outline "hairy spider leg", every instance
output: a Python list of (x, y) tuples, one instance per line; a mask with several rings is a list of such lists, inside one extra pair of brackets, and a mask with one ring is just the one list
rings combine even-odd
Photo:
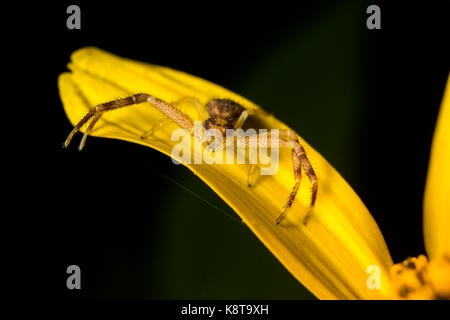
[[(104, 111), (100, 111), (98, 112), (92, 116), (92, 118), (91, 122), (84, 133), (79, 145), (78, 149), (81, 150), (83, 149), (86, 141), (87, 137), (93, 129), (94, 126), (101, 116), (103, 112)], [(68, 146), (68, 143), (67, 144)]]
[(75, 133), (79, 132), (83, 125), (91, 121), (91, 122), (84, 135), (79, 146), (79, 150), (83, 149), (87, 135), (91, 132), (95, 124), (100, 118), (103, 112), (109, 111), (132, 105), (148, 102), (159, 110), (178, 125), (180, 127), (188, 131), (192, 134), (194, 127), (192, 119), (187, 115), (183, 113), (175, 107), (164, 101), (151, 95), (140, 93), (121, 99), (115, 100), (94, 106), (75, 126), (68, 136), (64, 144), (65, 147), (68, 147)]
[[(256, 179), (251, 177), (255, 177), (255, 175), (257, 164), (250, 164), (249, 167), (247, 180), (247, 184), (250, 188), (254, 186), (255, 182)], [(293, 131), (289, 130), (280, 130), (279, 133), (279, 137), (281, 138), (285, 137), (285, 138), (294, 140), (298, 142), (298, 139), (296, 135)], [(269, 131), (268, 134), (270, 135)]]
[[(204, 110), (202, 110), (200, 103), (196, 98), (188, 97), (184, 97), (172, 103), (176, 106), (184, 102), (191, 102), (195, 104), (197, 110), (198, 120), (202, 120), (206, 119)], [(160, 128), (168, 122), (172, 120), (168, 118), (167, 118), (156, 124), (153, 124), (148, 130), (141, 134), (140, 138), (145, 139), (153, 134), (155, 128)], [(179, 110), (182, 111), (182, 107), (178, 107)]]
[[(310, 209), (307, 213), (303, 220), (303, 224), (306, 225), (307, 221), (310, 217), (311, 211), (315, 204), (317, 196), (318, 188), (318, 180), (313, 168), (307, 156), (304, 148), (298, 141), (298, 139), (294, 140), (288, 140), (287, 145), (293, 148), (298, 159), (300, 163), (303, 168), (306, 175), (310, 181), (312, 186), (311, 191)], [(297, 193), (300, 183), (300, 179), (297, 181), (296, 179), (296, 185), (293, 190), (289, 197), (286, 205), (283, 212), (277, 220), (277, 224), (279, 224), (283, 218), (281, 215), (286, 215), (286, 211), (291, 207), (294, 199)], [(280, 139), (280, 145), (286, 143)], [(300, 170), (297, 175), (301, 175)], [(294, 167), (295, 169), (295, 162)]]
[(236, 121), (234, 125), (234, 129), (236, 130), (242, 128), (243, 125), (248, 117), (249, 114), (247, 110), (243, 110), (240, 115)]
[[(244, 110), (240, 115), (235, 124), (234, 127), (235, 130), (242, 128), (242, 127), (249, 115), (248, 111), (246, 110)], [(247, 183), (248, 187), (252, 187), (253, 185), (252, 179), (251, 179), (256, 170), (257, 166), (257, 164), (249, 164), (249, 168), (247, 178)], [(236, 131), (234, 133), (236, 136)]]
[[(318, 186), (318, 179), (307, 157), (303, 146), (299, 143), (295, 133), (289, 130), (280, 130), (280, 136), (284, 136), (288, 138), (278, 138), (278, 143), (279, 147), (287, 148), (291, 148), (293, 157), (295, 184), (289, 196), (285, 205), (282, 209), (283, 210), (276, 220), (277, 226), (284, 219), (289, 209), (292, 205), (299, 190), (301, 179), (301, 169), (302, 167), (312, 186), (312, 190), (310, 204), (311, 209), (316, 201)], [(270, 133), (267, 133), (267, 140), (265, 135), (260, 139), (260, 134), (250, 137), (235, 137), (235, 142), (238, 146), (266, 148), (272, 144), (272, 137), (270, 137)], [(309, 219), (309, 212), (307, 216), (304, 220), (305, 225), (308, 217)]]
[[(242, 111), (239, 117), (236, 121), (234, 125), (234, 130), (241, 129), (242, 127), (249, 115), (249, 113), (247, 110), (243, 110), (245, 111)], [(248, 187), (252, 187), (253, 183), (252, 184), (251, 178), (256, 170), (257, 164), (249, 164), (249, 167), (247, 179), (247, 183)], [(236, 137), (236, 130), (234, 133)]]
[(292, 152), (293, 164), (295, 183), (294, 187), (289, 196), (286, 204), (283, 208), (282, 212), (276, 220), (276, 224), (278, 225), (285, 217), (288, 211), (287, 209), (291, 207), (297, 193), (299, 189), (301, 181), (301, 164), (299, 158), (296, 154), (294, 148), (290, 151)]
[(207, 119), (207, 114), (204, 107), (203, 109), (198, 99), (191, 97), (184, 97), (178, 100), (174, 103), (175, 105), (180, 104), (184, 102), (191, 102), (195, 104), (197, 111), (197, 112), (199, 119), (200, 120), (202, 121)]

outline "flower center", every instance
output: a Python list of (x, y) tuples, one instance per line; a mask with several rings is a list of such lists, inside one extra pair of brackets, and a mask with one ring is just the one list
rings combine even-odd
[(408, 258), (402, 262), (391, 266), (391, 275), (393, 280), (395, 292), (399, 299), (450, 299), (450, 257), (446, 256), (436, 259), (428, 260), (426, 256), (421, 255), (416, 258), (412, 257)]

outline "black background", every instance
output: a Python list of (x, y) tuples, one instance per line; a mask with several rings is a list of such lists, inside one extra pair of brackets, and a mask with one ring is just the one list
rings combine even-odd
[[(88, 138), (88, 152), (79, 153), (75, 149), (63, 150), (61, 145), (71, 127), (63, 111), (56, 85), (57, 75), (64, 71), (71, 53), (82, 46), (93, 45), (125, 57), (167, 66), (194, 74), (234, 90), (238, 89), (233, 81), (257, 53), (276, 43), (281, 35), (288, 33), (294, 21), (307, 21), (316, 12), (334, 7), (338, 2), (298, 4), (294, 7), (270, 4), (249, 5), (226, 3), (211, 3), (206, 6), (131, 2), (94, 4), (81, 1), (82, 29), (78, 31), (66, 29), (66, 8), (71, 3), (47, 4), (35, 9), (25, 8), (28, 24), (23, 36), (15, 37), (13, 32), (9, 32), (10, 52), (22, 61), (11, 81), (18, 97), (33, 96), (32, 101), (26, 100), (13, 106), (28, 105), (29, 113), (16, 109), (27, 121), (18, 123), (28, 128), (18, 128), (15, 163), (20, 165), (11, 188), (15, 195), (14, 217), (19, 219), (19, 231), (12, 241), (22, 249), (12, 250), (24, 260), (25, 269), (38, 270), (36, 287), (58, 297), (73, 298), (111, 297), (118, 298), (161, 298), (157, 292), (149, 292), (142, 288), (142, 276), (153, 271), (133, 269), (133, 275), (127, 274), (128, 269), (111, 271), (112, 275), (102, 273), (105, 256), (119, 254), (131, 265), (146, 266), (142, 252), (152, 256), (153, 246), (146, 242), (158, 239), (160, 215), (164, 213), (164, 203), (177, 201), (170, 192), (175, 186), (151, 170), (142, 171), (143, 165), (148, 164), (173, 177), (180, 175), (188, 176), (184, 168), (173, 169), (172, 163), (155, 151), (123, 142)], [(364, 78), (361, 126), (354, 153), (360, 166), (358, 176), (344, 176), (355, 189), (373, 215), (383, 233), (394, 261), (424, 253), (422, 229), (422, 202), (433, 131), (449, 69), (448, 31), (448, 10), (443, 0), (439, 5), (407, 2), (376, 2), (382, 9), (382, 29), (365, 33), (363, 44), (367, 59), (362, 71)], [(80, 293), (68, 292), (65, 286), (65, 267), (76, 263), (82, 267), (86, 289)], [(113, 277), (117, 282), (112, 292), (106, 294), (101, 289)], [(361, 9), (361, 28), (365, 28), (365, 9), (371, 2), (356, 4)], [(206, 195), (212, 202), (231, 212), (212, 192)], [(9, 26), (12, 31), (23, 26), (23, 19)], [(206, 205), (196, 202), (205, 211), (210, 211)], [(118, 198), (122, 201), (104, 201)]]

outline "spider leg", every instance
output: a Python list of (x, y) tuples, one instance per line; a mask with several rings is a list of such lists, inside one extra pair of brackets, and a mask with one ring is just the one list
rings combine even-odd
[(95, 125), (95, 124), (99, 119), (101, 116), (103, 112), (102, 111), (95, 113), (93, 116), (90, 124), (86, 130), (80, 142), (78, 149), (80, 151), (82, 150), (85, 144), (87, 137), (90, 133)]
[[(189, 102), (195, 104), (197, 112), (198, 119), (203, 120), (205, 116), (205, 112), (202, 109), (199, 101), (195, 98), (188, 97), (184, 97), (172, 103), (174, 106), (178, 106), (180, 104), (185, 102)], [(171, 121), (171, 119), (165, 119), (156, 124), (151, 125), (151, 127), (147, 130), (141, 134), (140, 138), (145, 139), (152, 135), (156, 129), (163, 127), (167, 122)], [(182, 107), (178, 107), (179, 110), (182, 111)]]
[(303, 168), (306, 174), (312, 185), (310, 208), (303, 220), (303, 224), (306, 225), (311, 215), (312, 209), (314, 206), (316, 201), (318, 189), (318, 180), (310, 162), (307, 157), (304, 148), (299, 143), (298, 145), (299, 153), (299, 157)]
[(243, 110), (245, 111), (242, 111), (239, 117), (236, 121), (234, 125), (234, 129), (236, 130), (242, 128), (242, 127), (244, 123), (248, 117), (249, 114), (247, 110)]
[[(292, 152), (295, 182), (295, 184), (280, 215), (276, 220), (276, 224), (278, 224), (283, 220), (294, 201), (299, 189), (301, 180), (301, 167), (304, 170), (306, 175), (310, 181), (312, 186), (312, 191), (310, 205), (310, 209), (315, 205), (318, 188), (318, 179), (306, 154), (305, 150), (298, 140), (297, 136), (291, 130), (280, 130), (279, 135), (284, 138), (278, 138), (278, 143), (279, 147), (287, 148), (291, 148)], [(272, 143), (272, 138), (269, 133), (266, 139), (260, 139), (260, 135), (256, 134), (257, 139), (251, 139), (248, 137), (234, 137), (238, 145), (248, 147), (269, 147)], [(309, 216), (309, 215), (304, 220), (304, 224)]]
[(289, 196), (286, 204), (283, 208), (283, 210), (279, 217), (277, 218), (276, 223), (277, 225), (283, 220), (286, 215), (288, 210), (287, 209), (291, 207), (294, 200), (299, 189), (301, 181), (301, 166), (300, 161), (296, 154), (294, 149), (292, 149), (293, 167), (294, 171), (295, 183), (294, 187)]
[[(297, 158), (304, 170), (306, 175), (310, 181), (312, 186), (310, 205), (310, 209), (314, 207), (316, 201), (318, 189), (318, 180), (313, 168), (306, 154), (305, 150), (301, 144), (299, 143), (297, 138), (294, 140), (289, 140), (279, 139), (280, 146), (287, 146), (291, 147)], [(290, 195), (282, 213), (277, 219), (277, 224), (279, 224), (286, 215), (287, 210), (291, 207), (294, 199), (298, 191), (297, 181)], [(310, 216), (311, 211), (309, 211), (305, 217), (303, 222), (305, 225)], [(296, 163), (294, 160), (294, 171), (295, 169)]]
[(128, 106), (145, 102), (148, 102), (155, 107), (182, 128), (192, 133), (194, 127), (192, 119), (170, 104), (151, 95), (141, 93), (130, 96), (126, 98), (115, 100), (94, 106), (75, 126), (68, 136), (64, 144), (65, 147), (68, 147), (75, 133), (79, 132), (83, 125), (91, 121), (91, 123), (87, 129), (84, 136), (81, 141), (79, 149), (81, 150), (85, 143), (87, 136), (92, 130), (95, 124), (99, 119), (103, 112), (117, 109)]
[[(297, 179), (301, 179), (301, 167), (296, 165), (297, 161), (298, 163), (298, 158), (293, 153), (294, 169), (294, 175), (296, 179), (296, 185), (293, 190), (298, 190), (297, 183)], [(280, 130), (278, 135), (282, 138), (294, 140), (298, 142), (298, 139), (294, 132), (293, 132), (289, 130)], [(248, 186), (251, 187), (254, 185), (254, 180), (253, 182), (252, 176), (254, 173), (257, 166), (257, 164), (250, 164), (249, 167), (247, 182)], [(292, 202), (295, 197), (295, 194), (292, 199)], [(268, 132), (268, 136), (270, 136), (270, 132)], [(298, 168), (298, 174), (297, 171), (297, 166)], [(298, 184), (300, 183), (299, 181)], [(285, 213), (283, 216), (284, 217)]]
[(312, 185), (312, 189), (310, 205), (312, 207), (314, 206), (316, 201), (318, 189), (318, 180), (310, 162), (307, 157), (304, 148), (299, 143), (296, 149), (298, 149), (299, 150), (297, 154), (300, 160), (302, 166), (306, 174)]
[[(243, 110), (245, 111), (242, 111), (239, 117), (236, 121), (234, 125), (234, 129), (236, 130), (242, 128), (242, 127), (249, 115), (249, 113), (247, 110)], [(257, 164), (249, 164), (249, 167), (247, 179), (247, 183), (248, 187), (252, 187), (254, 185), (254, 181), (252, 181), (252, 177), (254, 174), (256, 170), (257, 166)]]
[(190, 102), (195, 104), (197, 111), (198, 119), (202, 121), (207, 119), (206, 111), (204, 110), (205, 108), (202, 109), (201, 106), (200, 102), (196, 98), (190, 97), (183, 97), (172, 104), (177, 105), (186, 102)]

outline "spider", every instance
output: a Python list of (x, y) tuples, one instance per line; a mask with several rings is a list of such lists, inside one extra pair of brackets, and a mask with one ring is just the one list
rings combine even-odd
[[(75, 126), (68, 136), (63, 146), (67, 148), (75, 133), (79, 132), (81, 127), (91, 121), (86, 130), (80, 143), (79, 150), (83, 149), (87, 137), (92, 130), (94, 126), (104, 112), (113, 110), (132, 105), (147, 102), (156, 108), (180, 127), (195, 135), (194, 130), (194, 123), (191, 118), (169, 103), (149, 94), (140, 93), (121, 99), (115, 100), (94, 106)], [(300, 186), (301, 178), (301, 167), (312, 184), (312, 191), (310, 203), (311, 208), (315, 205), (318, 188), (318, 179), (307, 157), (305, 150), (299, 141), (295, 133), (289, 130), (279, 130), (278, 146), (285, 148), (291, 148), (294, 172), (295, 184), (281, 213), (275, 221), (277, 225), (283, 220), (286, 215), (288, 210), (292, 205)], [(209, 117), (202, 125), (203, 129), (218, 129), (224, 136), (227, 129), (240, 129), (250, 113), (241, 105), (229, 99), (212, 99), (206, 105), (206, 109)], [(257, 139), (248, 139), (251, 137), (234, 137), (235, 142), (245, 147), (258, 147), (263, 140), (260, 141), (259, 134), (256, 134)], [(247, 183), (251, 188), (250, 176), (254, 170), (256, 165), (251, 164), (249, 170)], [(269, 142), (274, 139), (268, 135)], [(308, 214), (304, 221), (305, 225)]]

